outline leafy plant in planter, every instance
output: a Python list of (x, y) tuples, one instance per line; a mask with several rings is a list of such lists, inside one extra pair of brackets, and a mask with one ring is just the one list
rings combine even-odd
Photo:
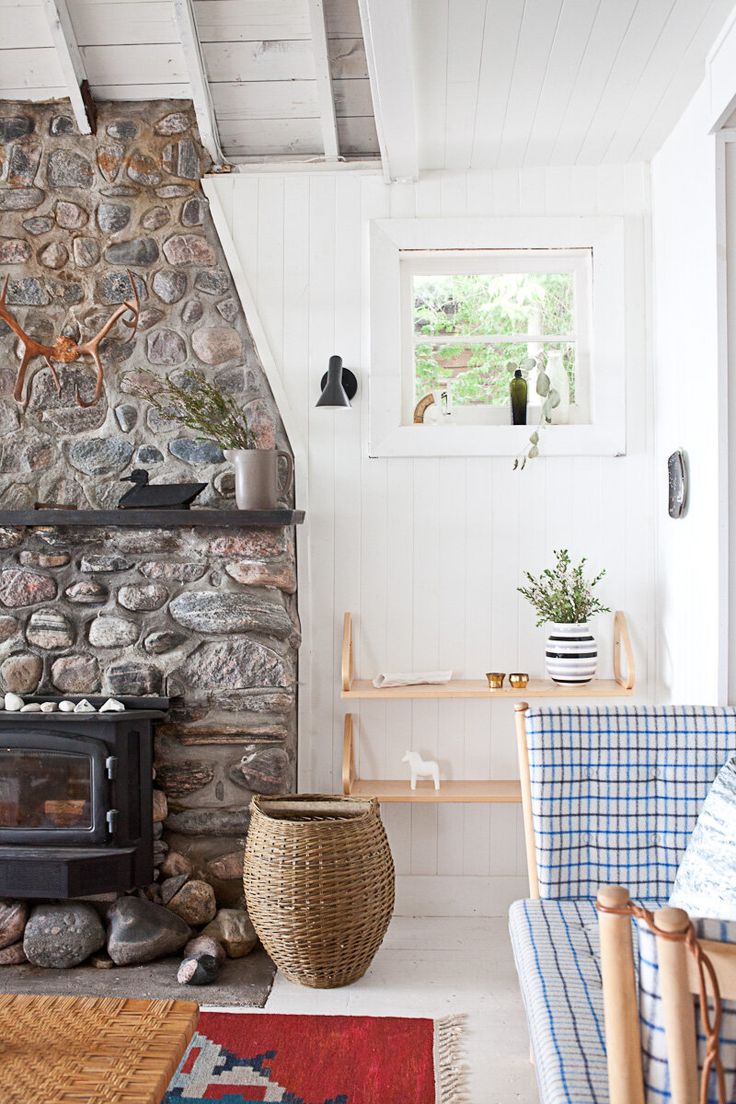
[(247, 418), (233, 397), (223, 394), (219, 389), (191, 369), (183, 374), (184, 383), (180, 385), (168, 380), (152, 385), (138, 387), (136, 393), (150, 402), (162, 419), (177, 423), (198, 433), (207, 439), (213, 440), (224, 449), (251, 449), (256, 447), (253, 435), (249, 428)]
[(582, 558), (576, 565), (572, 563), (568, 549), (555, 551), (556, 561), (554, 568), (547, 568), (536, 578), (529, 573), (525, 573), (529, 585), (517, 588), (520, 594), (530, 602), (537, 615), (537, 626), (549, 625), (545, 654), (547, 673), (554, 682), (571, 685), (585, 683), (594, 678), (597, 662), (597, 643), (587, 623), (594, 614), (610, 612), (592, 591), (605, 575), (605, 570), (589, 579), (585, 572), (586, 558)]
[(267, 510), (276, 508), (279, 494), (278, 464), (281, 458), (286, 462), (288, 474), (285, 481), (288, 487), (293, 479), (293, 461), (291, 455), (279, 450), (258, 448), (245, 413), (234, 398), (225, 394), (198, 374), (190, 370), (184, 373), (182, 385), (166, 380), (159, 384), (139, 387), (136, 393), (149, 401), (163, 419), (175, 422), (198, 433), (220, 445), (227, 460), (233, 463), (235, 470), (235, 487), (237, 507), (243, 510)]
[(558, 623), (583, 624), (596, 613), (610, 612), (592, 592), (595, 587), (606, 574), (605, 569), (591, 579), (585, 579), (586, 557), (582, 558), (578, 564), (573, 565), (568, 550), (564, 549), (554, 552), (557, 561), (554, 569), (546, 568), (537, 579), (529, 573), (524, 572), (530, 586), (516, 588), (534, 607), (537, 614), (537, 627), (549, 622)]

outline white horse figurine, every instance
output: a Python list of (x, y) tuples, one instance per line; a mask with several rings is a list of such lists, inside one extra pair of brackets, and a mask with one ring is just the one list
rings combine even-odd
[(409, 763), (411, 775), (411, 789), (416, 790), (417, 779), (432, 779), (434, 783), (434, 790), (440, 790), (439, 767), (437, 761), (431, 760), (425, 761), (417, 752), (411, 751), (407, 751), (402, 759), (402, 763)]

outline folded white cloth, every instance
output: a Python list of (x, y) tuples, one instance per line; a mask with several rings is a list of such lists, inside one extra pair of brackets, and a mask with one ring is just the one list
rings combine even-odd
[(452, 671), (426, 671), (402, 673), (380, 673), (373, 680), (373, 686), (377, 688), (406, 686), (420, 684), (440, 684), (449, 682), (452, 677)]

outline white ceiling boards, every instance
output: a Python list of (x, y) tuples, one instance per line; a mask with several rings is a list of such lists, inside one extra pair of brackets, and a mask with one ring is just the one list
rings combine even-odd
[(413, 0), (414, 47), (418, 113), (420, 168), (514, 168), (524, 166), (614, 163), (651, 159), (704, 77), (706, 55), (733, 6), (732, 0)]
[[(65, 0), (72, 32), (93, 96), (100, 100), (136, 100), (158, 98), (204, 98), (198, 79), (197, 53), (201, 54), (203, 75), (222, 151), (230, 163), (271, 158), (321, 158), (325, 156), (324, 117), (326, 102), (324, 88), (332, 85), (339, 155), (345, 158), (377, 157), (378, 149), (366, 59), (357, 0), (237, 0), (72, 0)], [(44, 14), (45, 0), (0, 0), (0, 99), (41, 100), (69, 96), (68, 83)], [(190, 12), (196, 24), (198, 42), (181, 34), (181, 14)], [(315, 43), (314, 6), (321, 8), (324, 31)]]
[[(70, 69), (43, 13), (58, 2), (66, 14), (68, 49), (98, 100), (193, 98), (197, 107), (207, 146), (233, 164), (286, 161), (382, 159), (387, 180), (412, 181), (425, 169), (514, 169), (524, 166), (647, 162), (655, 153), (705, 75), (707, 56), (734, 4), (731, 0), (0, 0), (0, 99), (40, 100), (69, 96)], [(198, 41), (181, 33), (182, 14), (190, 13)]]

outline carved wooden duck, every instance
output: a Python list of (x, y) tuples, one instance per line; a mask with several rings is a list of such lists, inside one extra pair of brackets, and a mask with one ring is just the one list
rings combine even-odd
[(191, 503), (206, 487), (207, 483), (175, 484), (149, 484), (149, 473), (143, 469), (136, 469), (128, 476), (122, 479), (135, 485), (123, 495), (118, 504), (118, 508), (127, 509), (188, 509)]

